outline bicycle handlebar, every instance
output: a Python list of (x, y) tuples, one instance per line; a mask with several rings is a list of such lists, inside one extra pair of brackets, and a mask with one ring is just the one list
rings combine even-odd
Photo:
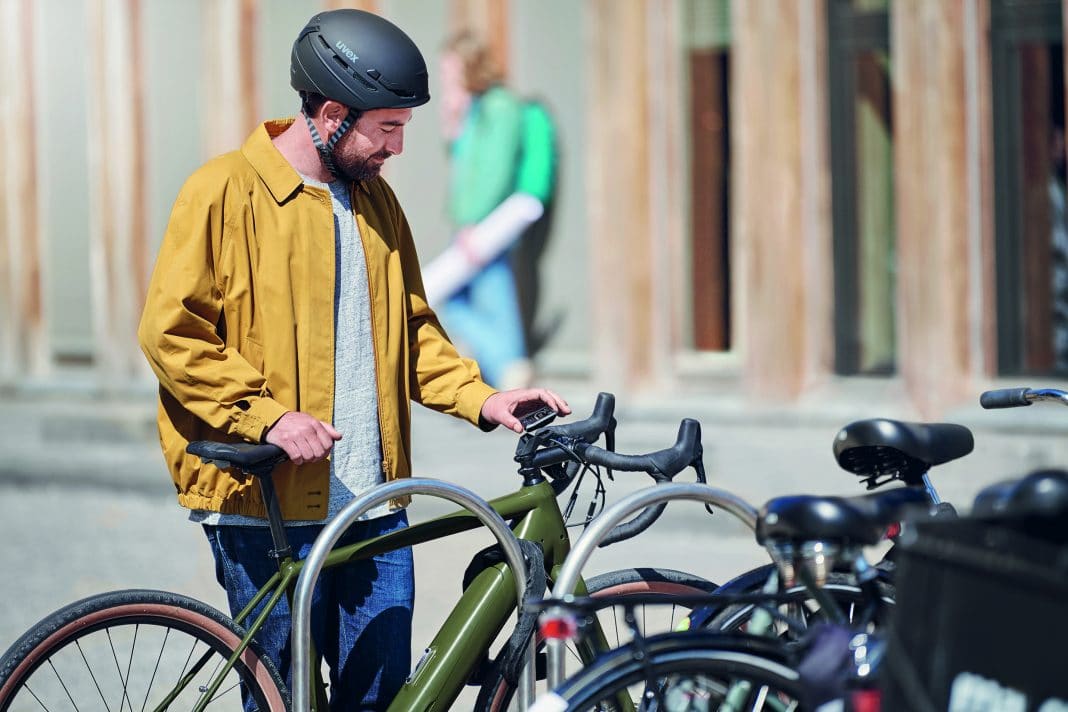
[(669, 480), (691, 464), (702, 455), (700, 422), (688, 418), (681, 421), (676, 441), (672, 447), (651, 453), (636, 455), (629, 455), (608, 451), (593, 445), (587, 447), (579, 453), (590, 464), (599, 465), (622, 471), (645, 472), (659, 482)]
[(615, 399), (613, 394), (601, 392), (597, 397), (591, 416), (587, 419), (566, 424), (550, 425), (542, 431), (578, 439), (588, 443), (593, 443), (604, 433), (614, 429), (615, 425), (614, 414)]
[(980, 397), (980, 405), (985, 409), (996, 409), (1017, 407), (1024, 406), (1030, 406), (1033, 402), (1027, 398), (1030, 389), (1025, 387), (1023, 388), (1014, 388), (1000, 389), (983, 392)]
[(1024, 387), (1000, 389), (983, 392), (980, 397), (980, 403), (983, 408), (988, 409), (1008, 408), (1026, 406), (1039, 401), (1057, 401), (1064, 405), (1068, 405), (1068, 392), (1054, 388), (1033, 389)]

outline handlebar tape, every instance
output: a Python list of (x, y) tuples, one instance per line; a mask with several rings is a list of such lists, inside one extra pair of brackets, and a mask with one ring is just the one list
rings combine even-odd
[(667, 506), (666, 501), (655, 505), (649, 506), (633, 519), (615, 527), (598, 543), (598, 547), (602, 548), (636, 536), (653, 524), (662, 514)]
[(699, 421), (685, 418), (681, 423), (675, 445), (670, 448), (646, 454), (630, 455), (607, 451), (595, 446), (589, 446), (582, 454), (584, 459), (591, 464), (600, 465), (622, 471), (646, 472), (658, 481), (669, 479), (693, 463), (701, 455), (701, 431)]
[[(592, 446), (586, 449), (584, 456), (587, 461), (625, 471), (645, 471), (658, 482), (666, 482), (683, 469), (699, 461), (702, 453), (700, 423), (691, 419), (685, 419), (681, 422), (675, 446), (671, 448), (648, 454), (631, 456), (605, 451)], [(663, 502), (646, 508), (634, 518), (613, 528), (597, 546), (603, 547), (629, 539), (643, 532), (661, 516), (665, 510), (667, 503)]]
[(1033, 403), (1027, 398), (1030, 388), (1024, 388), (1010, 388), (987, 391), (981, 394), (980, 399), (980, 405), (985, 409), (996, 409), (1029, 406)]
[(557, 434), (582, 440), (589, 443), (594, 442), (614, 425), (614, 410), (615, 400), (613, 394), (601, 392), (598, 396), (591, 416), (585, 420), (559, 425), (550, 425), (545, 429)]

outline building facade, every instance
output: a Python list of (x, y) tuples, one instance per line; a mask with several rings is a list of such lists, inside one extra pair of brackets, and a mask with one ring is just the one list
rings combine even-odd
[[(758, 396), (797, 399), (834, 383), (872, 380), (895, 385), (918, 412), (931, 418), (1000, 380), (1068, 375), (1068, 225), (1065, 206), (1065, 24), (1061, 0), (363, 0), (200, 0), (184, 3), (126, 0), (0, 0), (0, 384), (9, 389), (77, 383), (105, 391), (152, 383), (133, 338), (144, 290), (171, 203), (185, 177), (211, 155), (237, 147), (260, 118), (294, 113), (298, 105), (287, 81), (291, 38), (316, 10), (350, 5), (383, 13), (407, 29), (428, 56), (433, 96), (438, 49), (453, 30), (471, 26), (489, 37), (514, 87), (547, 103), (560, 126), (560, 190), (553, 229), (540, 263), (536, 363), (546, 375), (579, 376), (615, 393), (689, 393), (730, 388)], [(424, 259), (448, 244), (444, 218), (445, 154), (433, 99), (409, 126), (405, 155), (392, 161), (388, 175), (408, 212)]]

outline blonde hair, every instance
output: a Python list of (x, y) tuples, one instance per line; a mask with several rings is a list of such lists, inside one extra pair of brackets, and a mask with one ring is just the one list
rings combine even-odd
[(445, 51), (456, 54), (460, 59), (463, 66), (463, 78), (466, 90), (475, 95), (482, 94), (494, 85), (502, 83), (504, 79), (504, 72), (494, 57), (488, 45), (469, 30), (463, 30), (450, 37), (445, 46)]

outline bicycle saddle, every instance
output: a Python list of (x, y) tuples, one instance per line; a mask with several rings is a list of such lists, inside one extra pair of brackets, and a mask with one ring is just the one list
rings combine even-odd
[(757, 522), (757, 541), (763, 545), (767, 540), (786, 540), (795, 542), (830, 541), (846, 544), (872, 545), (880, 541), (889, 525), (904, 518), (909, 510), (931, 505), (928, 496), (922, 490), (903, 487), (876, 494), (854, 497), (818, 496), (789, 496), (774, 498), (764, 505)]
[(287, 458), (284, 451), (276, 445), (268, 444), (236, 443), (228, 443), (209, 441), (193, 441), (187, 445), (186, 452), (199, 457), (206, 462), (215, 464), (222, 469), (234, 467), (244, 472), (256, 475), (269, 474), (273, 467)]
[(1056, 517), (1068, 514), (1068, 472), (1057, 469), (1049, 469), (1036, 471), (1021, 479), (992, 485), (981, 490), (974, 500), (972, 512), (972, 516), (987, 519), (1016, 519), (1030, 517)]
[(910, 485), (921, 484), (923, 475), (932, 467), (964, 456), (972, 451), (974, 444), (972, 433), (964, 426), (946, 423), (914, 423), (878, 418), (854, 422), (841, 429), (834, 440), (833, 449), (836, 460), (843, 469), (867, 479), (869, 490), (893, 479), (899, 479)]

